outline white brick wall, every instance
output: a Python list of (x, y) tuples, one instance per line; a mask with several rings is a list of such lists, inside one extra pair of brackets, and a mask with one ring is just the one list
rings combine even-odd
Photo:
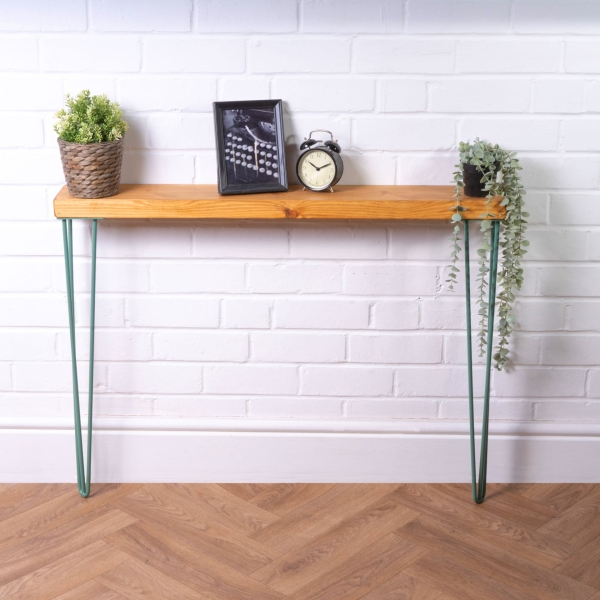
[[(63, 180), (52, 124), (65, 93), (87, 88), (120, 101), (129, 123), (123, 182), (215, 183), (212, 101), (271, 97), (284, 99), (291, 179), (298, 142), (314, 127), (331, 128), (342, 144), (346, 170), (342, 183), (450, 184), (458, 141), (479, 136), (519, 151), (532, 214), (525, 286), (518, 300), (514, 366), (509, 373), (494, 373), (492, 418), (520, 421), (600, 421), (600, 212), (600, 4), (578, 0), (521, 0), (482, 2), (475, 0), (161, 0), (120, 2), (116, 0), (0, 1), (0, 416), (69, 415), (70, 369), (61, 228), (52, 215), (51, 201)], [(462, 288), (452, 296), (442, 286), (449, 248), (448, 227), (423, 223), (385, 224), (111, 224), (99, 225), (96, 368), (97, 413), (181, 417), (466, 419), (465, 318)], [(89, 310), (90, 224), (76, 221), (77, 316), (79, 357), (86, 357)], [(477, 390), (484, 384), (479, 364), (475, 373)]]

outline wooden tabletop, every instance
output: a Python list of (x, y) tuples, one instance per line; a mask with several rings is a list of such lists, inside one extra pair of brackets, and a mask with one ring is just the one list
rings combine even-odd
[[(216, 185), (140, 184), (124, 184), (117, 195), (108, 198), (90, 199), (74, 198), (64, 186), (54, 200), (54, 213), (57, 218), (150, 219), (300, 219), (327, 220), (354, 219), (365, 220), (450, 220), (454, 203), (453, 186), (337, 186), (334, 193), (303, 191), (300, 186), (291, 186), (289, 192), (252, 194), (233, 196), (219, 196)], [(467, 209), (461, 215), (466, 219), (480, 219), (485, 210), (486, 198), (463, 198), (460, 203)], [(505, 219), (505, 209), (500, 206), (500, 197), (492, 201), (494, 218)]]

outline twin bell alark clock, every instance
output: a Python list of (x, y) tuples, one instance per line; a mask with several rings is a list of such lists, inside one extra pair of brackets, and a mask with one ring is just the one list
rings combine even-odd
[[(333, 141), (333, 134), (326, 130), (313, 130), (300, 146), (301, 153), (298, 159), (296, 167), (297, 176), (304, 188), (313, 191), (333, 191), (333, 186), (339, 182), (343, 173), (343, 162), (340, 155), (341, 149), (337, 141)], [(328, 133), (331, 139), (325, 141), (313, 139), (312, 135), (317, 132)]]

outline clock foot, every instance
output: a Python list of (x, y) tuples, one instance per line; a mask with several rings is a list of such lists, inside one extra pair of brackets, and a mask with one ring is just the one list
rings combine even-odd
[(330, 186), (329, 189), (329, 190), (332, 194), (334, 191), (333, 187)]

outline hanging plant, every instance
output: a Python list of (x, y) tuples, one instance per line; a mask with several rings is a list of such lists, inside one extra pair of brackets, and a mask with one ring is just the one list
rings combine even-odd
[(497, 295), (499, 340), (493, 356), (496, 368), (501, 371), (507, 366), (509, 354), (508, 346), (515, 319), (513, 312), (516, 291), (522, 288), (523, 278), (521, 260), (529, 243), (524, 237), (528, 214), (524, 210), (524, 189), (520, 182), (519, 172), (521, 168), (514, 152), (510, 153), (498, 146), (475, 139), (472, 144), (463, 142), (459, 144), (460, 161), (454, 174), (455, 190), (455, 204), (452, 217), (453, 228), (451, 260), (447, 282), (453, 291), (459, 270), (457, 265), (460, 251), (462, 213), (465, 209), (460, 203), (463, 188), (466, 196), (486, 197), (486, 212), (480, 215), (483, 238), (482, 246), (478, 251), (478, 311), (480, 330), (478, 336), (479, 355), (483, 356), (486, 349), (486, 332), (488, 313), (486, 290), (488, 283), (488, 258), (491, 248), (491, 220), (497, 216), (492, 212), (492, 199), (497, 196), (503, 197), (501, 203), (506, 209), (506, 218), (501, 221), (500, 241), (501, 255), (499, 261), (498, 282), (500, 290)]

